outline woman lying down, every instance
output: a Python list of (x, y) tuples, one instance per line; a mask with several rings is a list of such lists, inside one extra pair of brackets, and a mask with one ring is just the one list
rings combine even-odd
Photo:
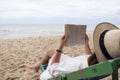
[(40, 80), (47, 80), (51, 78), (59, 76), (59, 75), (64, 73), (68, 73), (82, 69), (88, 67), (90, 65), (97, 63), (97, 60), (95, 54), (91, 52), (88, 42), (89, 42), (89, 39), (86, 33), (85, 40), (85, 48), (86, 54), (84, 55), (79, 56), (75, 57), (71, 57), (67, 55), (64, 54), (63, 49), (68, 38), (68, 36), (62, 36), (61, 40), (60, 45), (57, 50), (51, 50), (47, 51), (43, 58), (40, 62), (40, 63), (34, 66), (30, 67), (28, 67), (32, 69), (36, 72), (38, 72), (38, 71), (40, 67), (40, 65), (44, 64), (48, 64), (48, 66), (46, 70), (40, 75)]

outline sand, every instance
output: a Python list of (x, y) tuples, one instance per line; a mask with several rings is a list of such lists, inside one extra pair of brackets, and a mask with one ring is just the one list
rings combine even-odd
[[(33, 65), (41, 61), (42, 58), (47, 50), (53, 49), (57, 49), (59, 45), (60, 39), (61, 36), (50, 36), (46, 37), (33, 37), (17, 39), (0, 39), (0, 80), (34, 80), (39, 79), (39, 77), (41, 73), (41, 71), (37, 72), (39, 73), (34, 73), (34, 71), (29, 69), (24, 66), (27, 65)], [(84, 54), (85, 52), (84, 46), (82, 44), (81, 46), (67, 47), (64, 48), (64, 52), (70, 56), (72, 57)], [(91, 50), (93, 50), (92, 33), (89, 33), (89, 42)], [(108, 77), (107, 79), (103, 79), (106, 80), (110, 80)]]

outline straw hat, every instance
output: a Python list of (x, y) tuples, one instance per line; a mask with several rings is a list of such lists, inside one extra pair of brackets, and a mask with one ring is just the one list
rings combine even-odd
[(99, 62), (115, 58), (120, 57), (120, 29), (114, 25), (110, 23), (106, 22), (105, 22), (98, 24), (95, 29), (93, 35), (93, 40), (95, 51), (95, 53)]

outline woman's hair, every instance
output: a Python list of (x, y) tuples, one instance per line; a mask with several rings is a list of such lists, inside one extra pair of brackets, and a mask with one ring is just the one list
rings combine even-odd
[(88, 63), (89, 67), (91, 65), (97, 64), (98, 62), (97, 58), (94, 52), (88, 59)]

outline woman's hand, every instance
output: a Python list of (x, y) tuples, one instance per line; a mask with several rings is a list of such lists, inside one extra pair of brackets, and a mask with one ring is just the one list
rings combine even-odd
[(60, 50), (62, 51), (63, 47), (64, 47), (66, 42), (68, 38), (68, 35), (64, 35), (61, 37), (61, 41), (59, 49)]

